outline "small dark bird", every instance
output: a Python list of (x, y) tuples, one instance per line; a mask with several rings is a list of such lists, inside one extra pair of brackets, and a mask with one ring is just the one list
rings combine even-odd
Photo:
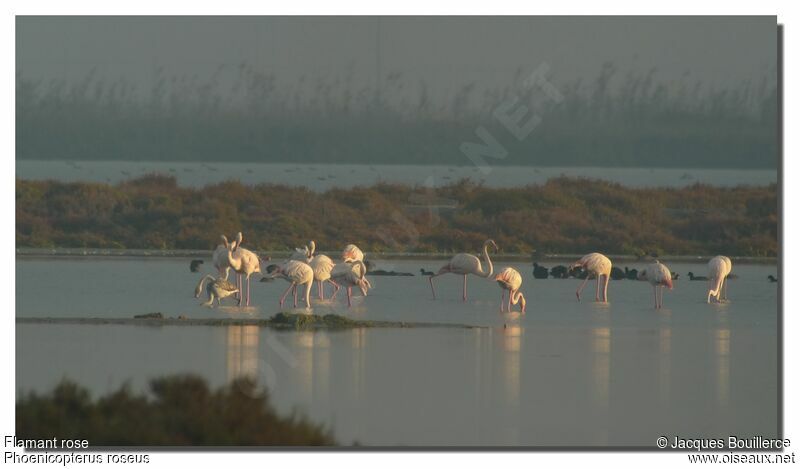
[(726, 279), (737, 279), (739, 278), (738, 275), (734, 274), (728, 274), (726, 277)]
[(420, 269), (421, 275), (426, 276), (430, 276), (434, 275), (434, 273), (430, 271), (426, 271), (426, 270), (422, 268)]
[(199, 266), (204, 262), (203, 260), (195, 259), (190, 262), (190, 271), (194, 273), (199, 272)]
[(549, 274), (549, 272), (547, 268), (539, 265), (538, 263), (534, 262), (533, 265), (534, 269), (533, 270), (533, 277), (537, 279), (547, 279)]
[(689, 272), (688, 275), (691, 281), (706, 281), (709, 279), (705, 276), (696, 276), (691, 272)]
[(778, 282), (778, 278), (772, 275), (768, 275), (768, 277), (767, 277), (771, 283), (775, 283)]
[(564, 279), (568, 277), (569, 272), (567, 268), (568, 267), (562, 266), (564, 265), (559, 265), (550, 269), (550, 274), (553, 278), (557, 278)]
[(577, 279), (585, 279), (587, 278), (589, 274), (587, 270), (585, 270), (580, 267), (574, 267), (569, 270), (569, 277), (573, 277)]
[(619, 280), (626, 279), (627, 277), (626, 273), (621, 269), (617, 267), (612, 267), (610, 274), (611, 279), (614, 280)]
[(627, 279), (632, 280), (637, 280), (638, 278), (638, 273), (637, 269), (630, 269), (627, 267), (625, 267), (625, 275)]
[(679, 274), (675, 272), (671, 272), (672, 281), (673, 280), (677, 280), (679, 278)]

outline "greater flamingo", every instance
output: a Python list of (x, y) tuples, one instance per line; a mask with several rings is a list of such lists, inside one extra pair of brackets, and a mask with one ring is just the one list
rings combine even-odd
[(579, 260), (571, 265), (572, 268), (579, 267), (583, 268), (588, 274), (582, 283), (576, 291), (576, 297), (580, 302), (580, 294), (591, 276), (595, 275), (597, 279), (596, 296), (596, 301), (600, 301), (600, 286), (601, 276), (605, 277), (602, 298), (602, 302), (608, 302), (607, 291), (612, 265), (611, 261), (605, 256), (599, 253), (591, 253), (584, 256)]
[(364, 254), (357, 246), (353, 244), (349, 244), (343, 249), (342, 256), (342, 260), (345, 262), (364, 261)]
[(331, 271), (331, 277), (337, 283), (346, 287), (348, 304), (348, 307), (352, 306), (351, 302), (352, 294), (352, 286), (358, 286), (364, 296), (367, 296), (367, 293), (371, 286), (366, 276), (367, 269), (363, 261), (359, 260), (337, 264)]
[(308, 245), (303, 248), (295, 248), (294, 252), (290, 256), (290, 260), (302, 261), (308, 263), (313, 258), (315, 250), (315, 243), (312, 239)]
[(312, 268), (303, 261), (289, 260), (281, 265), (273, 264), (267, 267), (267, 273), (273, 276), (278, 276), (286, 280), (291, 283), (279, 300), (279, 305), (283, 308), (284, 301), (290, 290), (294, 290), (294, 307), (297, 308), (297, 292), (296, 288), (301, 285), (306, 285), (305, 294), (306, 307), (310, 309), (310, 291), (314, 278), (314, 274)]
[(709, 288), (706, 302), (710, 303), (712, 296), (716, 298), (717, 302), (722, 302), (727, 300), (727, 296), (726, 278), (730, 273), (732, 269), (732, 264), (730, 259), (725, 256), (716, 256), (710, 260), (708, 264), (709, 270)]
[(238, 292), (239, 290), (234, 284), (222, 278), (216, 279), (210, 275), (205, 275), (199, 282), (195, 290), (195, 298), (199, 298), (204, 289), (204, 284), (208, 281), (208, 285), (205, 285), (205, 290), (208, 296), (208, 300), (200, 305), (204, 306), (213, 307), (213, 303), (216, 298), (217, 304), (221, 306), (221, 300)]
[(260, 261), (257, 255), (253, 252), (247, 249), (241, 247), (243, 237), (241, 232), (238, 232), (236, 240), (229, 246), (227, 258), (230, 266), (237, 274), (237, 286), (240, 291), (239, 298), (239, 305), (242, 305), (242, 298), (244, 295), (240, 292), (243, 288), (242, 275), (246, 276), (247, 283), (246, 306), (250, 306), (250, 278), (253, 273), (260, 273)]
[(668, 287), (671, 291), (673, 288), (673, 284), (671, 272), (665, 265), (656, 260), (653, 264), (648, 265), (646, 268), (639, 272), (638, 277), (641, 280), (646, 280), (653, 286), (654, 292), (654, 305), (655, 309), (660, 309), (663, 305), (663, 288)]
[(483, 256), (487, 264), (488, 271), (483, 271), (480, 259), (473, 255), (465, 253), (456, 254), (453, 258), (434, 275), (429, 277), (429, 281), (434, 299), (436, 299), (436, 295), (433, 283), (433, 278), (446, 273), (450, 273), (463, 275), (463, 293), (462, 297), (463, 301), (467, 301), (467, 275), (471, 274), (488, 279), (493, 274), (493, 266), (488, 253), (488, 247), (491, 246), (497, 251), (498, 249), (496, 243), (491, 239), (484, 242), (483, 247)]
[(228, 241), (225, 235), (220, 235), (220, 244), (216, 246), (215, 250), (212, 254), (212, 263), (217, 270), (220, 278), (227, 280), (229, 275), (230, 266), (227, 255), (231, 245)]
[(518, 271), (511, 267), (507, 267), (495, 276), (495, 279), (502, 290), (501, 299), (501, 312), (504, 312), (505, 302), (505, 292), (509, 291), (508, 308), (508, 312), (511, 313), (512, 305), (521, 304), (521, 311), (524, 315), (526, 307), (526, 301), (521, 291), (519, 291), (522, 284), (522, 277)]
[(319, 299), (324, 300), (324, 283), (327, 282), (334, 286), (333, 300), (340, 287), (335, 281), (331, 280), (331, 273), (335, 266), (332, 260), (328, 256), (321, 254), (313, 257), (309, 263), (314, 273), (314, 279), (318, 285), (318, 291)]

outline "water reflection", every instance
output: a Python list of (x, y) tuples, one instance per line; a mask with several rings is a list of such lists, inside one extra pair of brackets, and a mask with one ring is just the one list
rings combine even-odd
[(611, 346), (611, 331), (609, 327), (594, 327), (590, 334), (592, 357), (592, 366), (593, 398), (598, 409), (607, 410), (609, 405), (610, 362)]
[(258, 326), (252, 325), (238, 326), (228, 326), (227, 330), (226, 349), (227, 377), (229, 382), (241, 377), (247, 377), (258, 380), (258, 356), (259, 330)]
[(510, 407), (515, 408), (519, 407), (520, 393), (520, 357), (522, 348), (523, 328), (518, 325), (509, 325), (503, 328), (503, 351), (504, 349), (503, 365), (505, 396), (505, 401)]
[(714, 353), (716, 361), (716, 376), (717, 398), (719, 407), (723, 410), (727, 409), (729, 403), (730, 383), (730, 347), (731, 331), (727, 326), (723, 326), (713, 331)]
[(671, 364), (672, 338), (672, 330), (669, 325), (663, 324), (659, 327), (659, 353), (658, 357), (659, 367), (658, 385), (660, 402), (664, 405), (670, 404), (670, 385), (672, 362)]

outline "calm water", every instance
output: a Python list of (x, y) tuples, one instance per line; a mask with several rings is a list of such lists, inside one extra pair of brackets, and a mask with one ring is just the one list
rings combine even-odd
[(116, 162), (31, 161), (19, 159), (16, 163), (16, 177), (35, 180), (52, 179), (64, 181), (89, 181), (114, 183), (151, 173), (157, 173), (175, 176), (181, 186), (199, 186), (231, 180), (239, 180), (246, 184), (277, 183), (308, 187), (313, 190), (323, 191), (335, 187), (350, 187), (354, 185), (371, 185), (382, 181), (414, 185), (441, 186), (466, 178), (482, 183), (488, 187), (507, 187), (541, 183), (556, 176), (588, 177), (617, 182), (634, 187), (652, 186), (667, 187), (679, 187), (701, 182), (720, 186), (751, 185), (765, 185), (777, 182), (777, 170), (601, 168), (579, 167), (533, 167), (491, 166), (487, 175), (474, 166), (457, 167), (443, 166), (316, 164), (311, 165), (240, 163)]
[[(649, 284), (632, 281), (611, 281), (608, 306), (573, 300), (578, 280), (534, 280), (527, 265), (516, 264), (525, 275), (523, 290), (529, 302), (527, 316), (499, 314), (500, 289), (491, 281), (469, 277), (469, 302), (460, 302), (461, 279), (455, 275), (437, 278), (440, 300), (432, 301), (427, 281), (421, 277), (373, 277), (374, 290), (348, 310), (342, 302), (314, 303), (314, 313), (336, 312), (354, 318), (454, 322), (488, 326), (480, 329), (366, 329), (329, 332), (278, 332), (257, 327), (17, 325), (17, 389), (48, 390), (63, 377), (71, 377), (99, 394), (115, 388), (127, 380), (142, 390), (150, 377), (179, 372), (195, 372), (217, 385), (247, 374), (269, 386), (275, 405), (284, 412), (296, 409), (332, 427), (338, 441), (378, 445), (630, 445), (651, 447), (657, 436), (678, 434), (690, 436), (777, 435), (777, 286), (764, 278), (777, 272), (775, 266), (734, 265), (738, 279), (730, 282), (730, 304), (705, 305), (704, 283), (683, 280), (687, 272), (705, 273), (705, 265), (670, 264), (682, 276), (673, 291), (665, 293), (665, 310), (654, 312)], [(188, 260), (77, 260), (17, 258), (17, 316), (91, 316), (124, 317), (152, 311), (201, 317), (274, 314), (286, 282), (252, 283), (255, 307), (244, 312), (234, 307), (211, 310), (199, 307), (191, 294), (200, 274), (189, 273)], [(441, 262), (381, 261), (380, 268), (418, 273), (420, 267), (433, 271)], [(584, 295), (591, 300), (594, 288), (590, 282)]]

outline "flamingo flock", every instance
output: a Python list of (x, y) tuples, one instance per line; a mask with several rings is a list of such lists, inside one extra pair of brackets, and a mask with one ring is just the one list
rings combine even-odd
[[(348, 307), (352, 307), (353, 287), (366, 298), (372, 286), (367, 277), (369, 266), (362, 251), (354, 244), (348, 244), (342, 251), (339, 263), (326, 255), (316, 253), (316, 243), (312, 240), (305, 246), (293, 250), (283, 262), (269, 265), (262, 274), (261, 259), (255, 252), (243, 247), (244, 237), (240, 231), (229, 243), (227, 236), (221, 235), (212, 255), (212, 263), (219, 276), (204, 275), (195, 288), (196, 299), (205, 291), (208, 299), (201, 305), (213, 307), (215, 300), (219, 307), (223, 298), (235, 297), (239, 306), (250, 306), (251, 277), (258, 272), (264, 276), (262, 280), (283, 279), (290, 283), (278, 300), (282, 308), (288, 295), (292, 292), (294, 308), (298, 308), (298, 289), (302, 288), (305, 309), (311, 309), (311, 291), (313, 284), (317, 284), (317, 299), (326, 301), (325, 288), (328, 284), (333, 288), (328, 301), (334, 301), (340, 289), (345, 287)], [(463, 283), (461, 300), (466, 302), (468, 298), (468, 276), (494, 280), (501, 289), (500, 311), (511, 313), (514, 306), (519, 305), (521, 315), (525, 314), (527, 302), (521, 290), (523, 277), (514, 267), (506, 267), (495, 273), (489, 249), (496, 253), (500, 250), (494, 240), (488, 239), (483, 243), (481, 257), (467, 253), (457, 253), (435, 273), (420, 268), (421, 276), (427, 276), (433, 300), (438, 299), (433, 279), (446, 274), (462, 275)], [(634, 278), (648, 282), (653, 287), (654, 309), (662, 309), (664, 288), (672, 290), (677, 275), (657, 259), (639, 271), (615, 268), (608, 256), (593, 251), (561, 270), (554, 277), (566, 278), (567, 274), (583, 280), (575, 292), (576, 299), (581, 302), (581, 292), (591, 278), (596, 280), (595, 302), (608, 303), (608, 285), (611, 278)], [(689, 274), (690, 280), (707, 280), (706, 302), (727, 302), (727, 280), (733, 278), (731, 259), (725, 256), (716, 256), (708, 262), (708, 277)], [(534, 263), (534, 278), (547, 278), (547, 269)], [(191, 272), (197, 272), (202, 261), (195, 260), (190, 267)], [(228, 279), (231, 269), (236, 274), (236, 283), (231, 283)]]

